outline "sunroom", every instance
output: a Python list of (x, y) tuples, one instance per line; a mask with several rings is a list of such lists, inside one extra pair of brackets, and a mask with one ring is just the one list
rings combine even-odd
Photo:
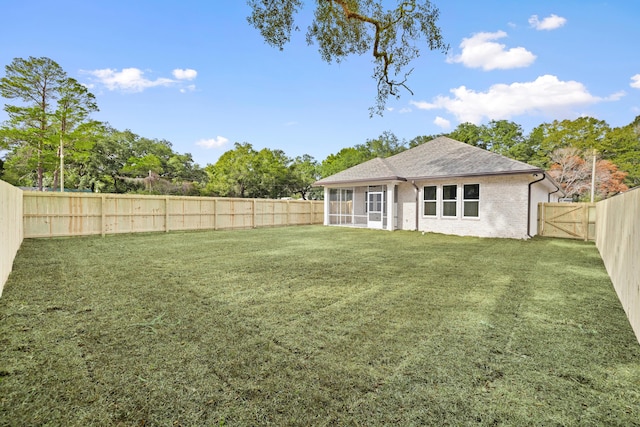
[(390, 183), (382, 185), (368, 185), (338, 188), (331, 188), (325, 187), (325, 211), (325, 225), (331, 225), (391, 230), (397, 229), (397, 184)]

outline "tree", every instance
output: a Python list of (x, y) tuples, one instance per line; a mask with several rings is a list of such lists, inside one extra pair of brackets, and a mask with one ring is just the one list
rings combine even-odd
[(141, 137), (128, 130), (123, 132), (110, 128), (106, 128), (103, 134), (98, 137), (87, 161), (88, 179), (93, 189), (103, 191), (127, 192), (132, 191), (142, 191), (157, 194), (199, 194), (199, 190), (207, 179), (206, 173), (194, 162), (190, 153), (181, 154), (174, 152), (171, 143), (165, 140), (158, 140)]
[(255, 187), (248, 189), (248, 196), (254, 198), (268, 198), (277, 199), (289, 195), (289, 185), (290, 171), (288, 167), (290, 160), (282, 150), (273, 150), (265, 148), (255, 154), (253, 161), (253, 171), (256, 180)]
[(123, 131), (118, 131), (108, 126), (104, 131), (101, 136), (96, 139), (96, 142), (91, 151), (87, 163), (88, 172), (91, 177), (90, 182), (91, 190), (120, 193), (123, 193), (133, 187), (122, 179), (122, 170), (125, 166), (130, 158), (134, 155), (133, 145), (138, 136), (129, 130)]
[[(401, 90), (405, 89), (413, 95), (407, 84), (407, 79), (412, 70), (405, 71), (411, 61), (419, 56), (423, 41), (430, 50), (439, 50), (446, 54), (449, 47), (444, 41), (437, 23), (440, 11), (428, 0), (399, 0), (396, 8), (385, 10), (381, 0), (324, 0), (316, 2), (314, 18), (307, 30), (306, 38), (309, 45), (317, 42), (322, 59), (329, 63), (335, 62), (339, 63), (350, 55), (371, 52), (374, 64), (373, 77), (377, 84), (377, 94), (375, 107), (371, 107), (370, 112), (382, 115), (388, 96), (399, 98)], [(295, 27), (295, 16), (303, 6), (303, 0), (247, 0), (253, 12), (248, 18), (249, 23), (259, 31), (267, 43), (282, 50), (291, 37), (291, 32)]]
[(364, 152), (352, 147), (341, 149), (338, 153), (329, 155), (320, 165), (320, 172), (322, 177), (326, 177), (347, 169), (351, 167), (369, 160)]
[(320, 178), (319, 169), (319, 164), (312, 156), (305, 154), (305, 155), (296, 157), (289, 166), (289, 188), (292, 194), (299, 194), (303, 200), (307, 200), (310, 193), (313, 193), (313, 184)]
[(207, 194), (230, 197), (273, 198), (279, 198), (290, 194), (289, 184), (290, 180), (289, 159), (282, 150), (273, 150), (265, 148), (257, 152), (249, 143), (236, 143), (233, 149), (224, 153), (214, 165), (207, 165), (205, 170), (209, 176), (209, 182), (204, 191)]
[(609, 157), (603, 144), (606, 135), (610, 128), (606, 122), (589, 117), (581, 117), (574, 120), (555, 121), (550, 124), (543, 124), (539, 126), (541, 139), (538, 155), (549, 157), (554, 151), (560, 148), (573, 147), (580, 149), (595, 149), (607, 158)]
[[(55, 124), (59, 140), (58, 156), (60, 160), (59, 177), (60, 189), (64, 192), (64, 164), (65, 150), (70, 148), (72, 157), (81, 156), (81, 160), (86, 159), (86, 154), (92, 146), (94, 140), (91, 136), (92, 132), (99, 123), (88, 120), (91, 113), (98, 111), (98, 107), (95, 101), (95, 96), (88, 91), (86, 87), (80, 84), (74, 78), (67, 78), (62, 83), (59, 89), (59, 97), (54, 115)], [(59, 181), (54, 178), (54, 182)]]
[(365, 158), (368, 160), (378, 157), (385, 158), (399, 153), (406, 150), (406, 144), (404, 141), (400, 141), (397, 136), (390, 131), (385, 131), (377, 138), (373, 139), (369, 139), (363, 144), (359, 144), (355, 146), (356, 150), (362, 152)]
[(587, 192), (590, 187), (592, 166), (584, 159), (582, 150), (574, 147), (557, 148), (551, 155), (552, 164), (548, 172), (556, 182), (561, 185), (567, 197), (578, 197)]
[(389, 131), (385, 131), (378, 137), (373, 139), (369, 139), (363, 144), (358, 144), (353, 147), (345, 148), (334, 154), (329, 155), (320, 166), (320, 173), (323, 178), (332, 175), (356, 165), (378, 157), (385, 158), (399, 153), (406, 150), (406, 141), (400, 141), (395, 134)]
[(596, 196), (600, 199), (604, 199), (625, 191), (628, 190), (628, 186), (624, 183), (627, 173), (619, 170), (617, 166), (608, 160), (600, 160), (596, 162)]
[(5, 67), (6, 75), (0, 81), (0, 93), (4, 98), (22, 101), (22, 105), (5, 105), (4, 109), (10, 118), (2, 127), (0, 131), (9, 148), (16, 148), (15, 154), (19, 157), (28, 156), (35, 160), (23, 164), (34, 167), (37, 175), (36, 179), (38, 189), (42, 190), (45, 167), (55, 167), (52, 142), (55, 131), (53, 124), (55, 113), (55, 101), (61, 97), (60, 93), (67, 78), (65, 73), (59, 65), (51, 59), (43, 57), (39, 58), (29, 57), (28, 59), (16, 58), (10, 64)]
[(206, 165), (205, 170), (209, 176), (209, 182), (205, 189), (205, 192), (216, 196), (243, 197), (247, 197), (247, 189), (255, 187), (256, 178), (254, 172), (254, 163), (256, 152), (250, 143), (238, 143), (236, 142), (233, 149), (222, 154), (222, 155), (214, 165)]
[[(552, 154), (551, 159), (553, 163), (550, 168), (549, 173), (562, 187), (568, 197), (584, 199), (590, 194), (593, 170), (593, 156), (588, 156), (587, 151), (574, 147), (556, 149)], [(596, 159), (595, 196), (599, 199), (603, 199), (628, 189), (624, 182), (627, 173), (618, 170), (617, 166), (608, 160)]]
[(466, 143), (470, 145), (475, 146), (486, 149), (486, 147), (482, 138), (482, 128), (476, 125), (469, 122), (465, 122), (460, 124), (451, 132), (447, 136), (458, 141)]
[(413, 148), (420, 145), (431, 141), (439, 136), (442, 136), (442, 134), (438, 135), (423, 135), (412, 138), (409, 142), (408, 145), (409, 148)]
[(627, 173), (625, 181), (629, 186), (635, 186), (640, 185), (640, 116), (637, 116), (634, 121), (628, 125), (621, 127), (612, 129), (606, 134), (604, 143), (606, 151), (610, 154), (609, 159), (621, 169)]
[(511, 121), (503, 120), (492, 120), (486, 125), (482, 126), (481, 137), (486, 148), (491, 151), (519, 161), (528, 162), (534, 157), (535, 152), (528, 139), (524, 137), (524, 132), (521, 125)]

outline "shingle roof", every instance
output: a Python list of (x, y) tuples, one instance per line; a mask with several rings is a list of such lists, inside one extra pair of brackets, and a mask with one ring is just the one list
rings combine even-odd
[(315, 185), (323, 185), (370, 181), (411, 180), (430, 178), (490, 175), (543, 172), (542, 169), (506, 157), (450, 138), (441, 136), (431, 141), (387, 158), (376, 158), (320, 180)]

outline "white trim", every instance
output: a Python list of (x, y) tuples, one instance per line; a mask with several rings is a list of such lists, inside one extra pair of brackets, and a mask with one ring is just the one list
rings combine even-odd
[[(481, 185), (478, 183), (466, 183), (460, 185), (461, 189), (461, 219), (480, 219), (480, 191)], [(465, 195), (464, 188), (466, 186), (470, 186), (473, 185), (478, 185), (478, 199), (465, 199)], [(464, 205), (466, 201), (471, 202), (476, 202), (478, 207), (476, 216), (466, 216), (464, 212)]]
[[(425, 218), (439, 218), (439, 205), (438, 201), (439, 187), (438, 185), (423, 185), (421, 193), (421, 206), (422, 216)], [(431, 187), (435, 188), (435, 198), (427, 200), (424, 197), (426, 187)], [(425, 206), (426, 202), (435, 203), (435, 215), (427, 215), (426, 212)]]
[[(460, 208), (459, 210), (460, 189), (460, 185), (456, 184), (442, 184), (441, 189), (441, 201), (442, 199), (441, 208), (441, 219), (459, 219), (459, 214)], [(455, 199), (444, 199), (444, 186), (449, 187), (453, 186), (456, 188), (455, 195)], [(446, 204), (451, 204), (455, 202), (455, 215), (445, 215), (444, 210)]]

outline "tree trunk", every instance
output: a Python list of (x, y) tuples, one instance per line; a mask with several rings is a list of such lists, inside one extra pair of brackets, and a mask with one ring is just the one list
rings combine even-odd
[(59, 169), (56, 168), (54, 172), (52, 188), (52, 191), (56, 192), (58, 187), (59, 173)]

